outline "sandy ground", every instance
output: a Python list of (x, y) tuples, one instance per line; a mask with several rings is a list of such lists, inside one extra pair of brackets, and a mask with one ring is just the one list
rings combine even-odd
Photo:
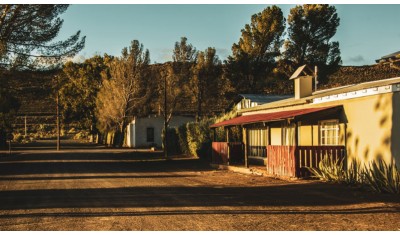
[(45, 145), (40, 148), (20, 148), (11, 156), (0, 157), (0, 230), (153, 230), (310, 230), (400, 230), (400, 196), (368, 192), (363, 189), (353, 188), (341, 185), (302, 180), (289, 181), (260, 176), (213, 170), (204, 162), (198, 159), (178, 158), (170, 161), (162, 160), (162, 153), (130, 150), (115, 150), (83, 145), (67, 146), (60, 152), (54, 151), (50, 145)]

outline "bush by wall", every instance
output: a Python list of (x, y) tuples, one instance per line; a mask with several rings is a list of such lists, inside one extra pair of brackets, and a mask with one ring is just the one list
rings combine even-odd
[(346, 170), (342, 161), (334, 161), (326, 156), (319, 164), (317, 168), (308, 168), (315, 177), (325, 181), (329, 181), (351, 185), (361, 185), (366, 186), (373, 191), (383, 193), (389, 193), (400, 194), (400, 172), (394, 163), (387, 163), (381, 159), (372, 161), (368, 164), (363, 166), (358, 162), (353, 162)]
[[(178, 134), (178, 130), (175, 128), (168, 128), (167, 131), (168, 139), (167, 137), (168, 145), (168, 153), (169, 155), (173, 155), (182, 154), (183, 152), (180, 146)], [(164, 143), (165, 133), (164, 128), (161, 135), (162, 141), (162, 146), (164, 149)]]

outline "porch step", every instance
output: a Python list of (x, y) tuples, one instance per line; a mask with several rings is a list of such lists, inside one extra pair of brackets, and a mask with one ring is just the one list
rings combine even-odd
[(247, 168), (238, 166), (232, 166), (215, 164), (211, 164), (211, 167), (221, 170), (227, 170), (232, 171), (237, 173), (248, 174), (263, 176), (267, 176), (267, 172), (266, 169), (264, 170), (257, 167), (254, 168), (252, 167)]

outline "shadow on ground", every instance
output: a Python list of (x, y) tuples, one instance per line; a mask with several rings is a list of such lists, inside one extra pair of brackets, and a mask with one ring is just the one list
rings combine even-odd
[[(208, 172), (213, 170), (207, 163), (199, 159), (184, 159), (169, 161), (162, 159), (160, 153), (142, 152), (121, 152), (109, 153), (82, 151), (83, 152), (53, 153), (21, 153), (11, 157), (0, 159), (0, 183), (17, 184), (22, 181), (29, 184), (36, 180), (66, 180), (107, 179), (140, 180), (153, 179), (162, 181), (173, 180), (169, 185), (163, 186), (156, 185), (138, 186), (93, 188), (41, 189), (4, 190), (0, 191), (0, 210), (6, 211), (17, 210), (71, 208), (96, 208), (100, 209), (113, 208), (148, 208), (145, 212), (138, 211), (134, 212), (69, 212), (57, 213), (53, 212), (17, 213), (0, 215), (1, 218), (49, 216), (132, 216), (155, 215), (197, 214), (348, 214), (399, 213), (399, 197), (385, 194), (379, 195), (363, 192), (358, 189), (347, 187), (343, 185), (314, 182), (310, 183), (302, 183), (284, 182), (278, 185), (273, 184), (260, 186), (232, 186), (233, 181), (243, 179), (241, 176), (231, 180), (231, 184), (215, 184), (198, 181), (198, 184), (186, 184), (183, 182), (196, 182), (196, 177), (203, 177), (193, 172)], [(391, 207), (350, 208), (340, 209), (340, 206), (352, 205), (376, 202), (394, 203)], [(210, 210), (209, 207), (223, 207), (230, 206), (230, 210)], [(295, 207), (317, 207), (317, 210), (299, 210)], [(206, 209), (187, 210), (186, 207), (197, 207)], [(324, 210), (325, 206), (332, 206), (336, 209)], [(247, 211), (245, 207), (259, 208)], [(167, 207), (177, 209), (165, 210), (159, 210)], [(97, 173), (89, 176), (73, 174), (92, 174)], [(210, 177), (219, 178), (218, 174)], [(265, 210), (266, 206), (273, 209)], [(232, 173), (232, 177), (239, 176)]]

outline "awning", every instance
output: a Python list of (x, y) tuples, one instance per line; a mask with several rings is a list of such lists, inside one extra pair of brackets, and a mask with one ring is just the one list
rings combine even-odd
[(275, 121), (283, 120), (289, 118), (295, 118), (295, 117), (313, 113), (335, 108), (342, 107), (340, 106), (331, 106), (329, 107), (313, 108), (294, 110), (284, 111), (271, 113), (261, 114), (257, 114), (251, 115), (241, 116), (228, 120), (213, 124), (209, 127), (213, 128), (225, 126), (234, 126), (246, 124)]

